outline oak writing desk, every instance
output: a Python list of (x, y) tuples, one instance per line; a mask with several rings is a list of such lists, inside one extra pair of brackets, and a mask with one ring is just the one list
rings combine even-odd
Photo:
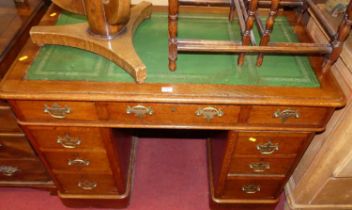
[[(133, 167), (135, 159), (134, 147), (136, 140), (129, 132), (134, 129), (178, 129), (217, 130), (208, 140), (210, 203), (212, 208), (232, 207), (232, 209), (273, 209), (286, 182), (315, 133), (323, 131), (326, 124), (335, 109), (344, 105), (345, 98), (331, 73), (321, 76), (320, 67), (321, 61), (320, 57), (278, 56), (266, 56), (266, 62), (257, 70), (254, 57), (246, 55), (247, 62), (239, 68), (234, 55), (186, 54), (179, 55), (177, 72), (169, 72), (167, 62), (167, 14), (154, 12), (151, 19), (144, 22), (137, 31), (134, 40), (137, 51), (148, 69), (148, 77), (144, 84), (135, 84), (132, 78), (114, 64), (94, 54), (71, 48), (58, 46), (46, 46), (41, 48), (28, 42), (21, 54), (29, 56), (27, 60), (16, 61), (1, 85), (1, 96), (9, 101), (20, 123), (53, 179), (58, 189), (58, 195), (67, 205), (78, 206), (124, 207), (128, 204), (131, 187)], [(238, 28), (228, 23), (225, 16), (217, 15), (188, 14), (179, 21), (179, 36), (210, 38), (233, 39)], [(304, 31), (296, 28), (299, 33), (295, 36), (290, 23), (294, 22), (294, 16), (290, 13), (277, 18), (277, 29), (271, 37), (284, 40), (308, 39)], [(41, 24), (55, 24), (60, 12), (56, 7), (51, 7)], [(82, 21), (82, 17), (62, 13), (57, 24), (62, 24)]]

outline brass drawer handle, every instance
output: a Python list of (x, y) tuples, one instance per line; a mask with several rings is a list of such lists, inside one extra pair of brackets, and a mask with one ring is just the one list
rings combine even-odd
[(200, 108), (195, 112), (196, 116), (202, 116), (209, 121), (215, 117), (221, 117), (225, 114), (224, 113), (221, 109), (218, 109), (214, 107), (208, 106), (209, 107)]
[(78, 138), (72, 137), (68, 135), (66, 135), (62, 137), (60, 136), (57, 137), (57, 143), (62, 145), (62, 147), (70, 149), (76, 148), (81, 144), (81, 140)]
[(270, 164), (266, 162), (252, 162), (254, 163), (250, 163), (249, 166), (252, 170), (253, 168), (253, 172), (257, 173), (261, 173), (265, 171), (265, 170), (269, 170), (270, 168)]
[(153, 109), (151, 107), (147, 107), (142, 105), (137, 105), (132, 107), (128, 106), (127, 108), (126, 111), (127, 114), (133, 114), (137, 117), (141, 118), (147, 115), (153, 115), (154, 113)]
[(282, 123), (286, 122), (287, 119), (292, 118), (296, 119), (300, 118), (301, 115), (300, 114), (297, 110), (290, 109), (287, 109), (283, 110), (278, 110), (273, 113), (273, 117), (276, 118), (282, 119), (281, 120)]
[(71, 108), (65, 105), (66, 106), (62, 107), (59, 105), (55, 103), (50, 107), (46, 105), (45, 103), (43, 112), (46, 113), (47, 113), (52, 117), (57, 119), (61, 119), (65, 118), (67, 114), (71, 113)]
[(78, 182), (78, 187), (84, 190), (88, 190), (87, 191), (95, 189), (97, 187), (97, 183), (94, 181), (87, 180), (83, 180)]
[(85, 160), (78, 158), (74, 159), (69, 159), (67, 163), (69, 166), (86, 166), (90, 165), (90, 161), (89, 160)]
[(274, 153), (274, 152), (279, 150), (279, 144), (277, 143), (274, 144), (270, 141), (267, 142), (263, 144), (258, 144), (256, 147), (259, 152), (264, 155), (269, 155)]
[(247, 184), (243, 186), (242, 187), (242, 191), (248, 194), (256, 194), (254, 193), (260, 192), (261, 189), (259, 185), (255, 184)]
[(0, 167), (0, 172), (2, 175), (10, 177), (14, 175), (18, 172), (20, 171), (20, 169), (16, 167), (12, 166), (3, 165), (1, 166)]

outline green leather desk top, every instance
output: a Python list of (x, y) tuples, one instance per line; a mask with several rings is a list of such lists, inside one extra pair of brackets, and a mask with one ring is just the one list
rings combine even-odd
[[(179, 53), (176, 72), (170, 72), (168, 68), (167, 15), (162, 13), (154, 13), (152, 18), (143, 22), (137, 30), (134, 39), (136, 50), (147, 67), (147, 76), (146, 83), (182, 83), (205, 84), (245, 85), (319, 87), (319, 83), (309, 63), (308, 58), (304, 56), (266, 55), (262, 67), (255, 67), (256, 55), (247, 55), (245, 65), (237, 66), (237, 54), (211, 54)], [(103, 57), (79, 49), (62, 46), (43, 46), (33, 64), (27, 72), (26, 79), (31, 80), (57, 80), (127, 82), (133, 83), (135, 81), (125, 71)], [(239, 26), (237, 22), (229, 23), (226, 16), (182, 15), (179, 21), (179, 38), (192, 39), (240, 40)], [(297, 40), (285, 17), (278, 17), (271, 40), (279, 42)], [(62, 13), (57, 24), (66, 24), (84, 21), (83, 17), (66, 13)]]

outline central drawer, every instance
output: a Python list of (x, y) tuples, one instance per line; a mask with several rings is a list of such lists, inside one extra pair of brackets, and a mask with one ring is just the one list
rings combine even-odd
[(127, 124), (159, 125), (185, 125), (189, 126), (193, 125), (214, 126), (225, 126), (234, 125), (237, 123), (241, 107), (233, 105), (220, 105), (186, 104), (149, 103), (109, 103), (107, 106), (107, 113), (109, 113), (106, 120)]

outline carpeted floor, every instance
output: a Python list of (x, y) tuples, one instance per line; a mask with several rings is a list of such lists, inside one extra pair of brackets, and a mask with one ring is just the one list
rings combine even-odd
[[(137, 159), (133, 190), (129, 207), (125, 210), (209, 210), (208, 203), (208, 186), (207, 177), (205, 140), (200, 139), (141, 138), (139, 141), (137, 149)], [(58, 198), (54, 196), (50, 196), (48, 192), (39, 190), (16, 188), (0, 188), (0, 210), (62, 210), (73, 209), (63, 206)], [(282, 210), (283, 203), (281, 202), (275, 210)], [(91, 207), (90, 210), (96, 210)]]

